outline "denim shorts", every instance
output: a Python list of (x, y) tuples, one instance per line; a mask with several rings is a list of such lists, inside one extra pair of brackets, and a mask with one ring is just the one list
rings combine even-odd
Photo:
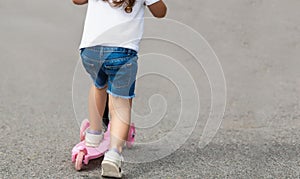
[(83, 65), (88, 74), (90, 75), (93, 81), (95, 86), (100, 89), (107, 87), (107, 93), (117, 97), (120, 97), (128, 99), (134, 97), (135, 83), (137, 71), (138, 64), (137, 63), (138, 58), (137, 53), (135, 50), (119, 47), (98, 46), (94, 46), (81, 49), (81, 56)]

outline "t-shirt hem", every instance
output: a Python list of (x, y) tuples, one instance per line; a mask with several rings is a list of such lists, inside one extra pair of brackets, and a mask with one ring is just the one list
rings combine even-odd
[(120, 45), (105, 43), (87, 43), (89, 44), (84, 43), (79, 46), (79, 50), (83, 48), (93, 47), (96, 46), (100, 45), (112, 47), (119, 47), (131, 49), (137, 51), (135, 52), (139, 52), (139, 47), (135, 45)]

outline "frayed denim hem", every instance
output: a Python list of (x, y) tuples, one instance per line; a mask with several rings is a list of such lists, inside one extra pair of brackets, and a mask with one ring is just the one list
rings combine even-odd
[(102, 86), (98, 85), (95, 80), (94, 82), (94, 86), (98, 89), (103, 89), (107, 87), (107, 84), (106, 84)]
[(108, 90), (106, 90), (107, 93), (115, 97), (118, 97), (126, 99), (131, 99), (135, 97), (135, 95), (128, 96), (124, 96), (115, 94)]

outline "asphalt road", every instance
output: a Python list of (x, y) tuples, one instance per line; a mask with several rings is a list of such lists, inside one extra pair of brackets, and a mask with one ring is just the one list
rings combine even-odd
[[(210, 111), (211, 97), (209, 82), (202, 67), (194, 65), (194, 57), (170, 43), (149, 40), (143, 42), (141, 52), (173, 54), (181, 64), (185, 65), (195, 81), (201, 104), (198, 118), (190, 121), (178, 131), (178, 140), (171, 137), (167, 146), (159, 146), (158, 154), (150, 153), (157, 150), (150, 143), (161, 138), (169, 132), (176, 133), (174, 129), (180, 110), (193, 114), (193, 96), (187, 96), (183, 101), (179, 100), (180, 92), (168, 78), (157, 75), (141, 77), (137, 85), (137, 96), (134, 106), (135, 115), (132, 120), (137, 124), (137, 144), (148, 143), (150, 146), (137, 145), (126, 154), (128, 161), (137, 158), (139, 162), (124, 162), (124, 178), (300, 178), (300, 172), (300, 45), (300, 1), (296, 0), (283, 1), (251, 0), (211, 0), (167, 1), (169, 9), (168, 18), (178, 21), (196, 30), (208, 41), (218, 57), (226, 80), (226, 109), (222, 123), (212, 141), (202, 148), (198, 145)], [(0, 58), (1, 62), (0, 69), (0, 178), (100, 178), (100, 165), (101, 159), (93, 161), (82, 172), (76, 172), (71, 161), (71, 149), (79, 140), (78, 133), (80, 120), (86, 117), (86, 91), (90, 82), (79, 63), (78, 46), (80, 41), (86, 6), (77, 7), (68, 1), (48, 1), (44, 0), (24, 1), (9, 0), (0, 2)], [(154, 28), (148, 25), (146, 30), (150, 33), (158, 30), (163, 33), (165, 29)], [(150, 57), (146, 55), (140, 57), (140, 65)], [(173, 67), (156, 64), (171, 72)], [(159, 115), (160, 109), (165, 107), (164, 113)], [(148, 69), (141, 67), (139, 73)], [(165, 151), (164, 157), (157, 156)], [(187, 39), (189, 34), (181, 34)], [(180, 138), (187, 139), (182, 144)], [(157, 120), (155, 116), (163, 115)]]

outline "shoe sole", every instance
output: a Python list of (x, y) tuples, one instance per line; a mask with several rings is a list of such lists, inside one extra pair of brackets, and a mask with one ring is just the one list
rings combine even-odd
[(122, 178), (122, 174), (119, 168), (113, 163), (109, 161), (103, 161), (102, 164), (102, 171), (101, 175), (104, 177), (111, 177), (118, 178)]

